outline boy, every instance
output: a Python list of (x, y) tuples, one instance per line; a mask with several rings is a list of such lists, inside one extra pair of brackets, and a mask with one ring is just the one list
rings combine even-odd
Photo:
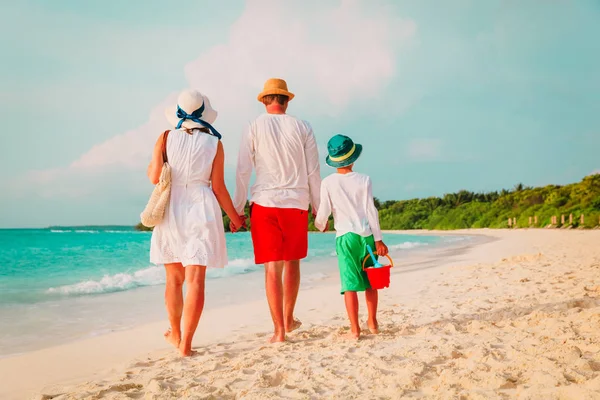
[[(370, 286), (366, 273), (362, 269), (362, 262), (368, 253), (367, 244), (380, 256), (386, 256), (389, 250), (383, 242), (378, 217), (378, 212), (374, 204), (370, 177), (353, 171), (353, 165), (362, 152), (362, 145), (354, 143), (348, 136), (336, 135), (328, 141), (328, 155), (325, 161), (328, 165), (337, 169), (337, 173), (330, 175), (321, 182), (321, 202), (314, 225), (321, 231), (326, 230), (329, 215), (333, 213), (335, 230), (337, 234), (336, 245), (341, 281), (341, 292), (344, 296), (347, 311), (351, 325), (351, 338), (357, 339), (361, 336), (358, 318), (358, 301), (357, 292), (364, 291), (368, 310), (368, 327), (372, 334), (378, 334), (378, 324), (376, 316), (378, 301), (378, 292)], [(369, 259), (367, 265), (372, 266), (374, 260)]]

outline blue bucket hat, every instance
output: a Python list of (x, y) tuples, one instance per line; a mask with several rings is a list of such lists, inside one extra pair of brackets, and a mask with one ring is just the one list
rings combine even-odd
[(327, 146), (328, 151), (328, 155), (326, 158), (326, 163), (330, 166), (336, 168), (340, 168), (348, 166), (354, 163), (359, 157), (362, 151), (362, 144), (355, 144), (352, 139), (346, 136), (338, 134), (330, 139)]

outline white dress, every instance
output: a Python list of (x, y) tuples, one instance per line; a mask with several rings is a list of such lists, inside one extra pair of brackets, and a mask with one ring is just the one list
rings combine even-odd
[(167, 141), (167, 157), (171, 168), (172, 180), (171, 197), (163, 220), (154, 228), (151, 241), (150, 260), (153, 264), (180, 263), (184, 265), (201, 265), (209, 267), (223, 268), (227, 263), (227, 253), (221, 209), (210, 186), (210, 178), (219, 140), (214, 136), (195, 130), (190, 134), (183, 130), (174, 130), (169, 133)]

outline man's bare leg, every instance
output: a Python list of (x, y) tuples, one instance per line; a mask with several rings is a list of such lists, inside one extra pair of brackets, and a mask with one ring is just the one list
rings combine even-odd
[(187, 287), (187, 292), (184, 307), (184, 320), (181, 343), (179, 348), (181, 356), (187, 357), (191, 355), (192, 351), (192, 345), (193, 337), (203, 310), (205, 297), (205, 280), (206, 266), (190, 265), (185, 268), (185, 279)]
[(300, 260), (294, 260), (290, 261), (284, 261), (284, 267), (283, 300), (284, 308), (283, 310), (285, 331), (288, 333), (300, 327), (302, 323), (294, 318), (294, 311), (300, 285)]
[(183, 310), (183, 294), (182, 289), (185, 277), (185, 270), (181, 263), (165, 264), (166, 275), (165, 298), (165, 303), (168, 315), (170, 325), (170, 329), (164, 333), (165, 339), (176, 348), (179, 347), (181, 339), (181, 322)]
[(269, 262), (265, 264), (265, 285), (267, 298), (274, 327), (274, 334), (270, 341), (272, 343), (285, 341), (285, 330), (283, 308), (283, 291), (282, 278), (284, 262), (282, 261), (278, 261), (274, 262)]

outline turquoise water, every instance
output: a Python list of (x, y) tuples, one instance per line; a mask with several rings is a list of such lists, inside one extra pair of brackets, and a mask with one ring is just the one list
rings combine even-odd
[[(140, 324), (165, 318), (162, 292), (165, 279), (163, 267), (149, 264), (150, 232), (136, 232), (132, 227), (112, 226), (94, 227), (93, 226), (18, 230), (0, 230), (0, 319), (3, 323), (0, 332), (0, 356), (28, 351), (120, 329), (126, 329)], [(208, 269), (207, 274), (207, 307), (216, 307), (261, 298), (264, 294), (262, 268), (254, 265), (251, 240), (248, 233), (227, 234), (227, 244), (230, 263), (225, 269)], [(309, 234), (309, 255), (303, 264), (302, 288), (315, 285), (328, 276), (332, 277), (337, 274), (335, 255), (335, 234)], [(390, 234), (383, 237), (392, 252), (421, 248), (425, 249), (447, 243), (449, 238)]]
[[(0, 230), (0, 305), (5, 306), (12, 304), (41, 302), (67, 296), (93, 295), (128, 290), (143, 286), (159, 285), (164, 283), (163, 267), (151, 266), (148, 260), (151, 233), (139, 232), (130, 227), (109, 226), (105, 227), (51, 228), (31, 230)], [(260, 268), (253, 264), (253, 254), (249, 233), (227, 234), (227, 243), (230, 262), (226, 269), (208, 269), (207, 279), (216, 279), (253, 272)], [(334, 256), (334, 234), (310, 234), (309, 239), (309, 256), (307, 260)], [(438, 242), (440, 238), (432, 237), (397, 235), (387, 235), (386, 242), (393, 248), (411, 248)]]

